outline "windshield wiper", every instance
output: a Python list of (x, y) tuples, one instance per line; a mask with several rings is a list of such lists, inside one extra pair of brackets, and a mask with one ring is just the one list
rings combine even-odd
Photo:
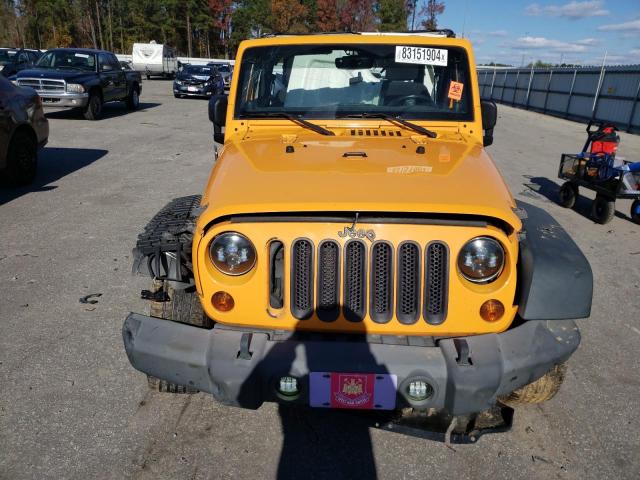
[(284, 112), (248, 112), (240, 115), (241, 118), (285, 118), (303, 126), (319, 134), (330, 136), (334, 136), (336, 133), (301, 118), (301, 116)]
[(400, 117), (389, 114), (379, 112), (377, 113), (363, 113), (349, 114), (337, 115), (337, 118), (367, 118), (376, 119), (374, 118), (384, 119), (389, 121), (398, 123), (408, 128), (424, 135), (430, 138), (436, 138), (437, 134), (434, 132), (414, 123), (408, 121)]

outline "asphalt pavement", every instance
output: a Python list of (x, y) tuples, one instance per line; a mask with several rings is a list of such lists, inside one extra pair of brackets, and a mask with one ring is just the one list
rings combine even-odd
[[(640, 478), (640, 382), (638, 354), (640, 343), (640, 227), (629, 221), (630, 201), (618, 201), (616, 218), (608, 225), (598, 225), (587, 217), (593, 195), (584, 191), (574, 211), (557, 206), (557, 169), (560, 153), (578, 151), (585, 141), (584, 125), (500, 105), (494, 145), (489, 149), (515, 197), (548, 210), (571, 234), (590, 261), (595, 276), (592, 318), (579, 321), (583, 343), (569, 361), (569, 371), (560, 393), (546, 404), (518, 408), (511, 432), (482, 437), (477, 444), (450, 448), (440, 443), (369, 428), (358, 418), (340, 412), (294, 410), (281, 412), (274, 404), (250, 411), (216, 405), (209, 395), (173, 396), (148, 391), (144, 376), (129, 365), (121, 343), (121, 325), (128, 311), (146, 311), (138, 292), (149, 285), (145, 278), (131, 276), (131, 250), (143, 225), (172, 198), (201, 192), (214, 162), (212, 136), (204, 99), (174, 99), (169, 81), (144, 81), (140, 110), (130, 114), (120, 103), (106, 107), (106, 118), (92, 123), (68, 111), (50, 113), (50, 144), (41, 152), (38, 178), (32, 187), (20, 189), (0, 189), (0, 479), (110, 479), (327, 478), (476, 479), (559, 478), (563, 479)], [(640, 137), (622, 133), (620, 155), (640, 161)], [(80, 304), (79, 298), (97, 293), (96, 304)]]

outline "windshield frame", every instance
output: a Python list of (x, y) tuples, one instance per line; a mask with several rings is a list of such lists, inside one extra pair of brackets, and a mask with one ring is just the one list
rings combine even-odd
[[(471, 57), (470, 53), (463, 45), (449, 45), (436, 42), (416, 42), (415, 39), (406, 38), (402, 44), (396, 42), (347, 42), (315, 43), (256, 45), (249, 46), (243, 51), (240, 59), (236, 62), (237, 78), (235, 93), (233, 116), (233, 120), (252, 120), (252, 112), (263, 117), (254, 120), (264, 120), (264, 114), (272, 112), (284, 112), (310, 120), (342, 120), (350, 114), (357, 115), (369, 113), (382, 113), (404, 119), (421, 122), (439, 121), (456, 122), (475, 122), (475, 92), (473, 87)], [(276, 59), (280, 50), (300, 48), (301, 53), (315, 49), (352, 50), (373, 50), (378, 47), (392, 48), (396, 46), (408, 46), (422, 48), (447, 49), (450, 58), (455, 53), (466, 85), (463, 97), (464, 107), (462, 112), (448, 112), (439, 107), (430, 112), (424, 107), (413, 107), (389, 109), (389, 105), (362, 104), (322, 106), (284, 107), (277, 109), (264, 108), (257, 110), (247, 110), (241, 98), (244, 85), (248, 82), (247, 72), (252, 67), (251, 59), (264, 57), (269, 55)], [(383, 57), (386, 61), (391, 58), (388, 54)], [(275, 53), (267, 52), (268, 49), (273, 49)], [(257, 55), (256, 51), (263, 51)], [(388, 107), (379, 109), (375, 107)]]

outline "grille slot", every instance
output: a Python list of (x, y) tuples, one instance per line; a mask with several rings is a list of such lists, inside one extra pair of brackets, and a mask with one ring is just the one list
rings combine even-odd
[(313, 314), (313, 301), (313, 244), (308, 240), (302, 239), (294, 242), (292, 248), (291, 308), (292, 315), (299, 320), (307, 319)]
[(370, 315), (372, 320), (378, 323), (386, 323), (392, 318), (393, 310), (393, 250), (390, 244), (383, 242), (378, 242), (373, 245), (371, 252), (371, 270), (370, 275), (371, 279), (370, 296)]
[(421, 276), (420, 271), (420, 249), (417, 244), (410, 242), (403, 242), (398, 249), (397, 260), (398, 281), (397, 294), (397, 309), (396, 314), (399, 321), (404, 324), (412, 324), (416, 322), (420, 313), (420, 293), (421, 295), (420, 280)]
[(447, 311), (448, 289), (448, 264), (449, 254), (447, 246), (439, 242), (433, 242), (427, 245), (425, 263), (425, 298), (424, 315), (426, 322), (433, 325), (437, 325), (443, 323), (446, 318)]
[(345, 247), (344, 272), (344, 299), (343, 306), (345, 318), (350, 321), (357, 322), (362, 321), (366, 313), (366, 248), (362, 241), (353, 240), (348, 242)]
[(318, 316), (321, 320), (330, 322), (336, 320), (339, 315), (339, 289), (340, 283), (339, 279), (340, 269), (340, 246), (334, 241), (323, 241), (318, 248), (318, 275), (317, 312)]
[(280, 241), (272, 241), (269, 246), (269, 291), (270, 307), (279, 309), (283, 308), (284, 302), (283, 294), (284, 278), (284, 244)]

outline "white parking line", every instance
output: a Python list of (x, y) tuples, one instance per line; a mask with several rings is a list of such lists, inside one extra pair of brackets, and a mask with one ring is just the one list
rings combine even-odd
[(636, 333), (640, 335), (640, 329), (637, 328), (627, 324), (625, 324), (625, 325)]

